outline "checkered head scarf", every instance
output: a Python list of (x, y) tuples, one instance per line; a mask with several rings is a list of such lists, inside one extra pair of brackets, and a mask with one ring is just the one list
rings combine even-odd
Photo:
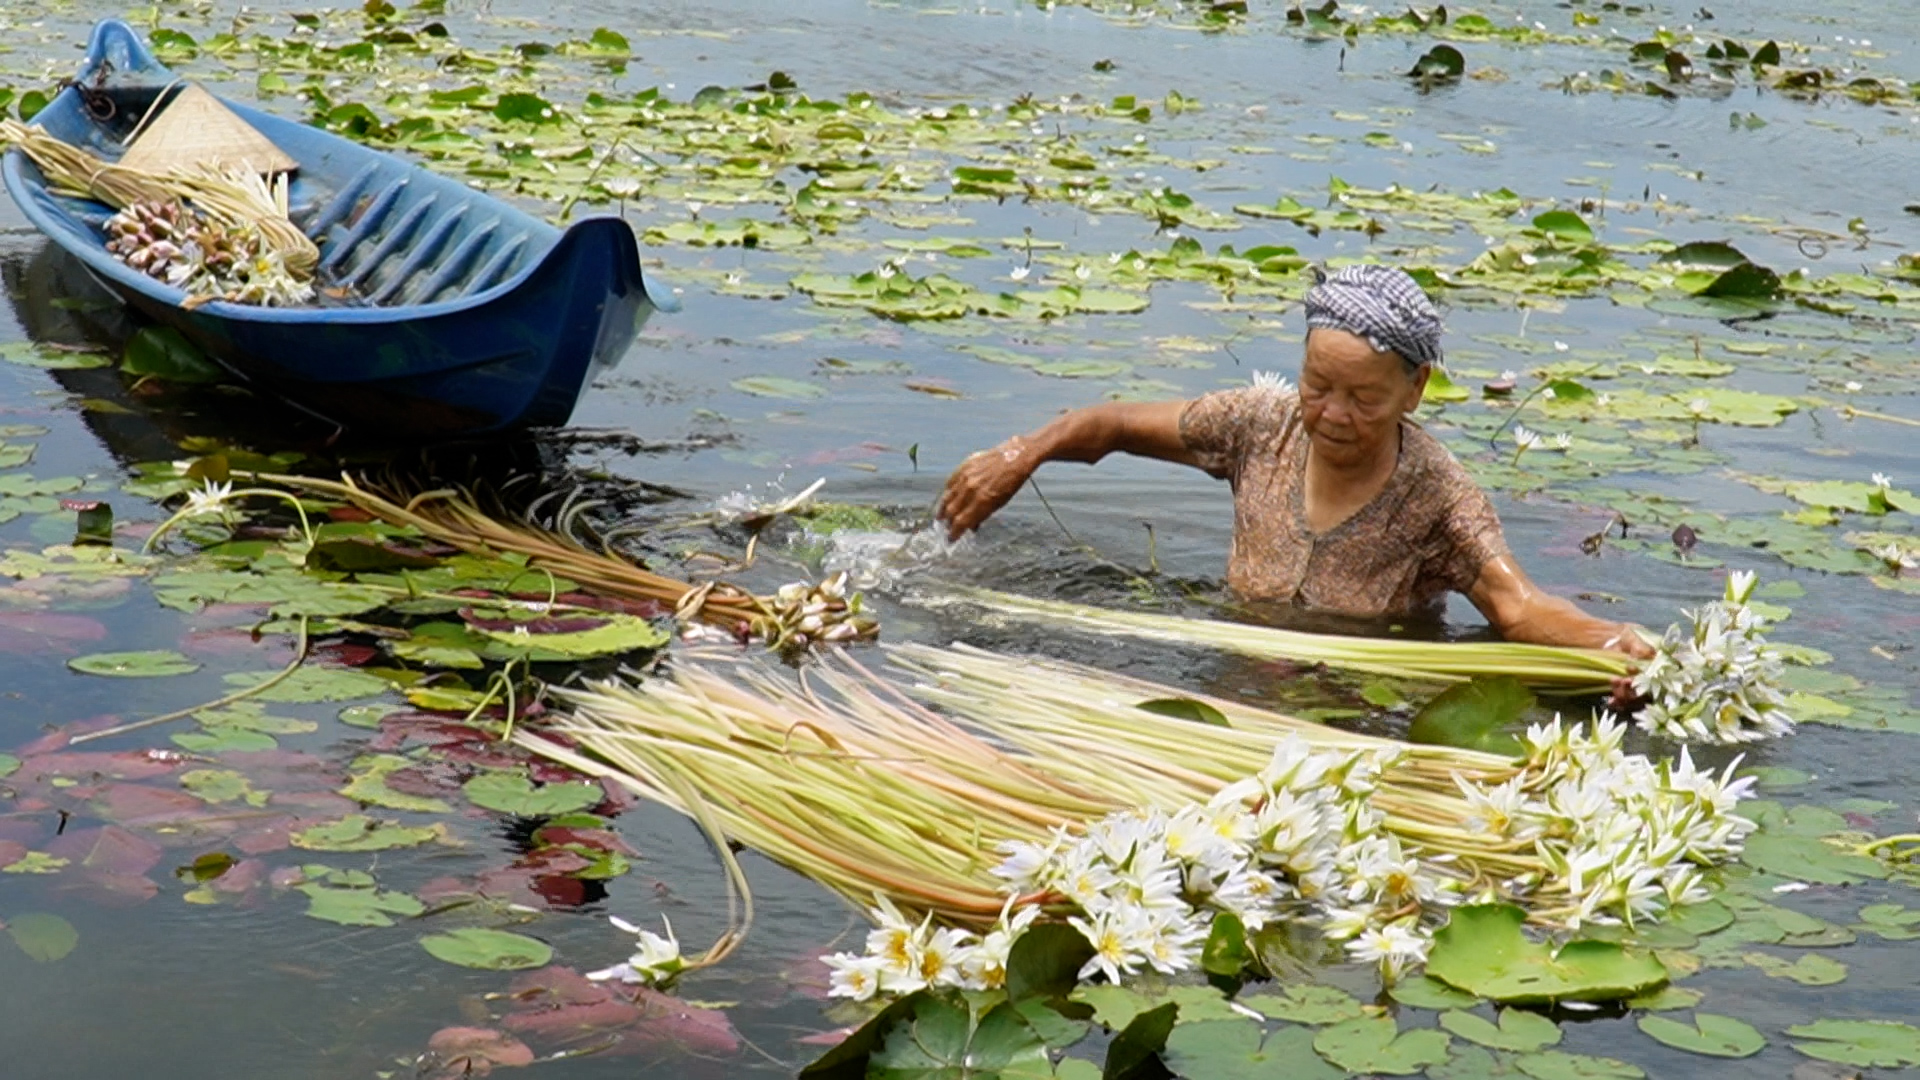
[(1442, 362), (1441, 321), (1438, 312), (1420, 286), (1402, 269), (1372, 264), (1348, 266), (1321, 280), (1304, 298), (1308, 329), (1332, 329), (1344, 331), (1366, 339), (1376, 350), (1396, 352), (1410, 369)]

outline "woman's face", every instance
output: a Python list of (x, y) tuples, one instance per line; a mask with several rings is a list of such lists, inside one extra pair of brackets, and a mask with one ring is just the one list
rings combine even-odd
[(1379, 460), (1382, 455), (1398, 455), (1398, 421), (1419, 405), (1430, 369), (1423, 367), (1410, 376), (1401, 358), (1393, 352), (1376, 350), (1363, 338), (1341, 330), (1317, 329), (1308, 334), (1300, 386), (1301, 415), (1315, 454), (1331, 465), (1358, 466)]

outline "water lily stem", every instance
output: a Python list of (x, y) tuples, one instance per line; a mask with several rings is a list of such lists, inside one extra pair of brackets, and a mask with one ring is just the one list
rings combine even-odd
[(1838, 411), (1847, 419), (1862, 418), (1875, 419), (1907, 426), (1920, 427), (1920, 420), (1872, 411), (1858, 409), (1850, 405), (1840, 407)]
[(263, 692), (288, 678), (304, 664), (308, 647), (308, 619), (301, 616), (294, 658), (281, 671), (263, 681), (212, 701), (152, 717), (78, 735), (69, 740), (70, 746), (149, 728), (204, 711), (226, 707)]

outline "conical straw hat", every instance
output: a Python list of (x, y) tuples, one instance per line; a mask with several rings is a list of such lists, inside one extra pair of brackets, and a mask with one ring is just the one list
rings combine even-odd
[(176, 166), (189, 169), (205, 164), (221, 168), (241, 166), (264, 175), (295, 170), (297, 163), (202, 87), (190, 84), (139, 132), (118, 164), (163, 176)]

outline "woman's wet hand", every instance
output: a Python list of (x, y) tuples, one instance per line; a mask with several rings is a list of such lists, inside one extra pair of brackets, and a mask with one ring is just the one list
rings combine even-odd
[(976, 528), (1014, 496), (1041, 462), (1025, 439), (1016, 436), (988, 450), (972, 454), (950, 476), (935, 510), (936, 519), (947, 524), (949, 540), (956, 540), (966, 532)]

